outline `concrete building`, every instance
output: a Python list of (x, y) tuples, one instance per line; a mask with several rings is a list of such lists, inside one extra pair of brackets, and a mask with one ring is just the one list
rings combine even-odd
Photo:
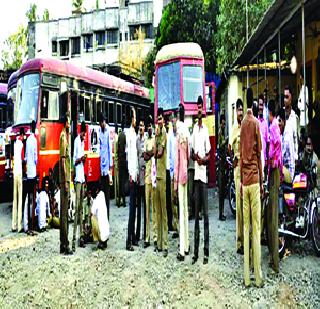
[[(69, 60), (79, 65), (106, 70), (108, 66), (123, 62), (120, 55), (131, 53), (137, 47), (139, 57), (144, 58), (152, 47), (154, 40), (154, 34), (161, 19), (163, 7), (167, 4), (168, 0), (114, 0), (107, 2), (106, 8), (78, 14), (74, 14), (68, 18), (46, 21), (38, 21), (34, 23), (29, 23), (28, 30), (28, 59), (40, 57), (52, 57), (64, 60)], [(138, 40), (136, 34), (140, 28), (143, 35), (143, 45)]]

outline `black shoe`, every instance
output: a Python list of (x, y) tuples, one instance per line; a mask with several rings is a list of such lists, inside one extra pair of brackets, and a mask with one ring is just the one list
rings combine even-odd
[(183, 256), (179, 253), (177, 255), (177, 260), (181, 262), (182, 261), (184, 261), (185, 257)]
[(80, 238), (79, 245), (79, 247), (84, 248), (85, 248), (85, 243), (83, 238)]
[(139, 246), (139, 240), (138, 242), (137, 240), (133, 242), (133, 246)]
[(169, 250), (165, 249), (163, 255), (165, 257), (169, 256), (168, 255), (168, 251)]
[(172, 236), (173, 239), (175, 239), (179, 237), (179, 233), (178, 232), (174, 232)]
[(107, 248), (107, 242), (101, 242), (99, 241), (97, 248), (103, 250)]
[(203, 263), (204, 265), (208, 264), (208, 261), (209, 257), (208, 256), (204, 256)]
[(154, 252), (157, 252), (161, 253), (162, 251), (162, 249), (157, 249), (159, 248), (155, 247)]
[(68, 247), (67, 248), (63, 250), (63, 254), (66, 255), (73, 255), (73, 251), (69, 249), (71, 248)]
[(132, 245), (128, 245), (126, 248), (127, 251), (132, 251), (130, 252), (134, 251), (134, 249)]
[(192, 259), (192, 265), (193, 265), (197, 262), (198, 258), (198, 256), (193, 256)]
[(237, 254), (244, 255), (244, 250), (242, 246), (237, 249)]
[(11, 231), (12, 233), (16, 233), (17, 231), (17, 229), (12, 229)]
[(144, 248), (148, 248), (150, 246), (150, 242), (144, 242)]
[(188, 251), (185, 251), (185, 255), (188, 256), (190, 252), (190, 247), (189, 245)]
[(219, 220), (222, 221), (226, 221), (226, 216), (222, 215), (220, 217), (219, 215)]

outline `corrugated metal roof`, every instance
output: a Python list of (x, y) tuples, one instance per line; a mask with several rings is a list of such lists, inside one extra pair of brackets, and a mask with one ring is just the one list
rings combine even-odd
[[(301, 0), (275, 0), (266, 12), (256, 29), (233, 64), (233, 67), (240, 65), (245, 65), (256, 62), (256, 57), (261, 53), (263, 53), (264, 46), (271, 48), (277, 47), (278, 42), (277, 35), (281, 28), (281, 41), (282, 41), (293, 33), (298, 31), (301, 26)], [(306, 24), (315, 20), (319, 20), (320, 16), (320, 0), (304, 0), (305, 6), (305, 20)]]

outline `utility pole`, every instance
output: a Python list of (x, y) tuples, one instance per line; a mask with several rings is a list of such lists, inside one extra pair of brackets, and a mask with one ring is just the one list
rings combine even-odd
[[(249, 31), (248, 26), (248, 0), (246, 0), (246, 43), (248, 43), (248, 38), (249, 36), (248, 29)], [(247, 88), (249, 88), (249, 65), (247, 65)]]

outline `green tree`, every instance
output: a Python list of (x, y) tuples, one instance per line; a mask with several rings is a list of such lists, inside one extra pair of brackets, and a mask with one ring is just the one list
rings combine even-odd
[(4, 66), (4, 70), (11, 69), (15, 70), (19, 69), (26, 58), (27, 54), (27, 28), (19, 24), (18, 32), (14, 33), (7, 38), (4, 43), (4, 48), (1, 53), (1, 59)]
[(75, 12), (82, 12), (83, 10), (83, 0), (72, 0), (72, 5), (74, 9)]
[(99, 0), (96, 0), (96, 10), (99, 10)]
[(43, 21), (49, 21), (50, 16), (49, 15), (49, 10), (47, 9), (45, 9), (43, 13)]
[(216, 27), (216, 15), (218, 8), (218, 2), (215, 0), (173, 0), (165, 7), (155, 38), (155, 45), (154, 49), (150, 51), (147, 57), (145, 65), (145, 69), (147, 76), (147, 84), (151, 84), (154, 68), (154, 60), (157, 52), (166, 44), (181, 42), (197, 42), (201, 47), (205, 57), (205, 69), (209, 72), (215, 72), (215, 64), (213, 38)]
[[(221, 72), (230, 67), (242, 50), (246, 42), (246, 0), (220, 0), (219, 11), (217, 18), (217, 30), (214, 37), (217, 71)], [(273, 0), (250, 0), (248, 3), (248, 33), (250, 38), (271, 2)]]
[(26, 17), (27, 17), (29, 22), (34, 22), (38, 20), (39, 20), (39, 16), (37, 14), (37, 6), (34, 2), (33, 4), (30, 4), (30, 6), (27, 12), (26, 13)]

